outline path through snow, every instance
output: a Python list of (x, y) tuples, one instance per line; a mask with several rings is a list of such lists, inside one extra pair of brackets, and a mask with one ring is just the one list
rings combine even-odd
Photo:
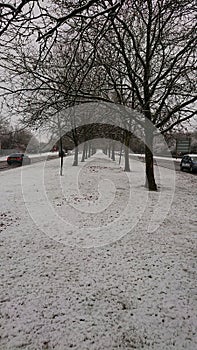
[[(41, 163), (1, 173), (0, 240), (1, 277), (0, 282), (0, 350), (15, 350), (19, 349), (32, 350), (50, 349), (63, 350), (71, 349), (84, 350), (146, 349), (153, 350), (193, 350), (197, 347), (196, 330), (196, 246), (196, 214), (197, 178), (189, 174), (177, 173), (174, 193), (174, 174), (171, 170), (164, 168), (157, 170), (157, 179), (161, 187), (159, 193), (148, 193), (143, 186), (144, 180), (144, 164), (131, 160), (132, 172), (127, 176), (117, 164), (98, 154), (84, 164), (80, 163), (78, 168), (71, 166), (71, 158), (66, 159), (63, 178), (59, 178), (58, 159), (46, 163), (44, 173)], [(154, 210), (158, 215), (158, 220), (162, 224), (156, 229), (156, 213), (153, 217)], [(151, 218), (155, 229), (147, 231)], [(126, 210), (129, 202), (130, 216)], [(165, 213), (163, 223), (162, 208)], [(128, 230), (130, 224), (132, 229)]]

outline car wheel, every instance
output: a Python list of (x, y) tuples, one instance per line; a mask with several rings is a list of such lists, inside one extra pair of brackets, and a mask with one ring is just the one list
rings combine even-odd
[(183, 171), (184, 170), (182, 166), (180, 166), (180, 171)]

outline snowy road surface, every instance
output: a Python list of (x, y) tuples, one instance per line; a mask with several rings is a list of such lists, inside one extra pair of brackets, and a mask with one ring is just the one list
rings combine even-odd
[(196, 328), (197, 324), (196, 313), (197, 308), (196, 291), (196, 234), (197, 222), (196, 215), (197, 179), (189, 174), (179, 174), (165, 168), (157, 168), (156, 175), (161, 190), (157, 193), (149, 193), (144, 187), (144, 164), (131, 159), (131, 173), (127, 176), (117, 164), (98, 154), (76, 168), (71, 166), (72, 157), (65, 159), (64, 177), (59, 178), (58, 159), (47, 162), (43, 170), (42, 163), (1, 173), (0, 188), (1, 192), (0, 211), (0, 350), (30, 350), (52, 349), (61, 350), (73, 349), (82, 350), (146, 349), (155, 350), (193, 350), (197, 348)]

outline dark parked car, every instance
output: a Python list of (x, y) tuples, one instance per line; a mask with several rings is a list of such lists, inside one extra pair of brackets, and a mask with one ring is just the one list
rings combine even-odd
[(191, 171), (189, 172), (197, 171), (197, 154), (186, 154), (188, 155), (184, 155), (181, 161), (180, 165), (180, 169), (181, 171), (186, 170)]
[(30, 158), (26, 155), (22, 153), (14, 153), (12, 154), (7, 157), (7, 161), (8, 165), (18, 164), (19, 165), (29, 165), (31, 162)]

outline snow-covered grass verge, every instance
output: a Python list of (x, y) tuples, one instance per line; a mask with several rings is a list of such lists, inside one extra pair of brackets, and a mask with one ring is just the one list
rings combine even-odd
[(64, 350), (71, 349), (83, 350), (120, 349), (180, 350), (182, 349), (193, 350), (197, 347), (196, 330), (196, 242), (196, 212), (197, 178), (187, 173), (177, 173), (165, 168), (156, 168), (157, 181), (160, 187), (158, 193), (149, 193), (144, 187), (144, 164), (131, 159), (131, 171), (128, 175), (115, 163), (99, 153), (84, 163), (80, 163), (78, 167), (72, 167), (72, 157), (65, 158), (64, 177), (59, 176), (59, 158), (46, 163), (44, 169), (41, 163), (1, 173), (0, 232), (0, 257), (1, 261), (0, 296), (0, 350), (25, 349), (29, 350), (50, 349)]

